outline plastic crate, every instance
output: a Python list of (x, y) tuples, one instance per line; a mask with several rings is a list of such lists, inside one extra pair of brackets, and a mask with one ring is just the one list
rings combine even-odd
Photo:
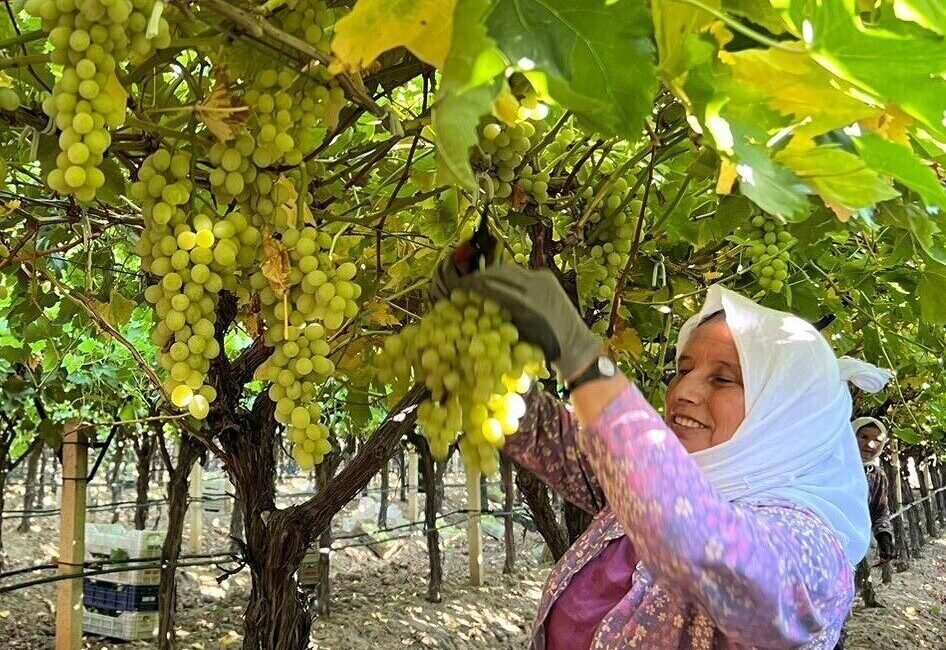
[(115, 615), (84, 609), (83, 616), (83, 629), (87, 633), (105, 637), (123, 640), (150, 640), (156, 636), (158, 625), (158, 613), (126, 612)]
[(208, 473), (203, 480), (202, 508), (206, 513), (219, 516), (229, 515), (232, 511), (233, 501), (228, 493), (232, 493), (236, 490), (225, 474), (213, 473)]
[[(116, 551), (130, 559), (153, 558), (159, 559), (166, 531), (140, 531), (128, 529), (120, 524), (86, 524), (86, 550), (90, 560), (111, 560)], [(160, 568), (139, 568), (126, 571), (98, 575), (95, 579), (101, 581), (129, 585), (157, 585), (160, 581)], [(117, 568), (119, 564), (108, 564), (107, 568)]]
[(112, 612), (153, 612), (158, 610), (158, 598), (159, 586), (152, 586), (115, 584), (99, 580), (85, 579), (83, 587), (83, 597), (85, 606), (99, 610), (106, 610)]

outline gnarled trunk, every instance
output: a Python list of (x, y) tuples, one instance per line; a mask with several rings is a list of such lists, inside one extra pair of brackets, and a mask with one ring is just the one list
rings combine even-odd
[(144, 435), (139, 438), (135, 438), (136, 467), (137, 471), (136, 488), (136, 497), (134, 521), (134, 530), (142, 530), (146, 529), (149, 504), (148, 499), (152, 468), (152, 462), (157, 445), (155, 435)]
[[(415, 441), (421, 459), (423, 488), (425, 493), (425, 516), (424, 525), (426, 536), (429, 564), (428, 586), (426, 599), (430, 602), (439, 603), (442, 599), (442, 564), (439, 533), (437, 526), (437, 517), (442, 503), (437, 483), (442, 483), (442, 472), (438, 472), (428, 446), (426, 440), (418, 436)], [(440, 464), (445, 468), (447, 463)]]
[[(124, 462), (125, 448), (126, 442), (121, 436), (116, 440), (116, 444), (113, 453), (113, 464), (112, 471), (108, 479), (111, 491), (112, 501), (117, 503), (121, 500), (122, 486), (121, 475)], [(120, 511), (117, 507), (113, 514), (112, 523), (119, 523)]]
[(504, 495), (503, 507), (504, 513), (504, 540), (505, 554), (503, 574), (512, 574), (515, 569), (515, 552), (514, 521), (512, 515), (515, 502), (515, 487), (512, 462), (503, 455), (500, 460), (500, 468), (502, 487)]
[(377, 523), (378, 527), (382, 529), (387, 528), (387, 517), (389, 500), (389, 496), (388, 492), (390, 488), (389, 475), (389, 461), (386, 461), (381, 469), (380, 476), (380, 495), (378, 517)]
[(38, 444), (35, 444), (28, 454), (26, 470), (23, 509), (20, 522), (17, 528), (18, 532), (24, 533), (29, 531), (31, 513), (36, 507), (37, 485), (37, 474), (40, 461), (45, 445), (42, 441)]
[(531, 510), (539, 532), (548, 546), (554, 560), (558, 561), (565, 553), (569, 546), (568, 532), (558, 523), (554, 510), (550, 502), (548, 489), (537, 477), (526, 469), (520, 466), (517, 475), (517, 482), (523, 497)]

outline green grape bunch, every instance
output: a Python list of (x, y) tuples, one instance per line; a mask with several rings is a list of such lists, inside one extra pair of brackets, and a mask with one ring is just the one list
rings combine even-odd
[(780, 293), (783, 289), (788, 276), (788, 264), (790, 260), (790, 250), (797, 241), (778, 218), (770, 215), (756, 215), (751, 220), (751, 232), (749, 238), (748, 249), (752, 263), (751, 270), (760, 288), (765, 292)]
[(43, 102), (43, 110), (60, 132), (59, 140), (60, 152), (56, 160), (56, 168), (49, 172), (47, 183), (53, 191), (74, 196), (78, 201), (91, 202), (106, 180), (100, 166), (111, 143), (110, 131), (123, 125), (126, 109), (126, 93), (118, 79), (119, 66), (128, 58), (142, 59), (155, 50), (170, 45), (169, 23), (161, 14), (164, 4), (158, 0), (26, 0), (26, 13), (39, 18), (52, 48), (51, 61), (63, 67), (50, 95)]
[(206, 382), (211, 360), (220, 354), (220, 346), (215, 337), (215, 312), (219, 292), (225, 289), (237, 292), (239, 287), (237, 276), (241, 269), (256, 263), (261, 235), (242, 214), (235, 212), (222, 219), (206, 214), (191, 215), (188, 206), (193, 190), (190, 155), (185, 152), (172, 153), (164, 148), (145, 159), (131, 188), (131, 196), (140, 203), (146, 225), (138, 246), (143, 265), (155, 280), (145, 291), (145, 299), (153, 305), (159, 321), (152, 333), (152, 340), (159, 348), (158, 361), (168, 376), (165, 386), (175, 407), (184, 408), (196, 419), (205, 419), (216, 396), (216, 390)]
[(536, 378), (548, 376), (542, 353), (538, 348), (519, 339), (518, 331), (500, 305), (475, 293), (455, 289), (449, 299), (439, 300), (420, 321), (387, 338), (377, 361), (381, 379), (393, 387), (396, 395), (404, 393), (414, 381), (422, 381), (431, 393), (418, 408), (418, 424), (436, 458), (446, 458), (450, 446), (463, 433), (458, 444), (467, 469), (492, 474), (498, 470), (498, 454), (507, 436), (516, 433), (526, 408), (523, 396)]
[(514, 185), (522, 180), (528, 181), (522, 189), (535, 197), (536, 202), (541, 204), (548, 201), (548, 174), (537, 174), (530, 164), (523, 165), (524, 156), (538, 140), (538, 133), (536, 127), (532, 122), (524, 120), (508, 124), (490, 117), (480, 129), (479, 148), (482, 155), (479, 166), (488, 170), (489, 181), (484, 181), (491, 186), (492, 196), (501, 199), (509, 199), (513, 197)]
[[(596, 263), (593, 268), (595, 287), (595, 298), (608, 302), (613, 299), (617, 283), (630, 255), (635, 224), (641, 208), (641, 201), (631, 197), (628, 180), (624, 178), (615, 178), (611, 184), (606, 196), (600, 205), (590, 216), (586, 228), (586, 240), (591, 247), (591, 256)], [(589, 187), (585, 191), (585, 199), (593, 198), (593, 189)]]
[(306, 470), (319, 463), (330, 450), (327, 427), (319, 422), (320, 412), (316, 399), (320, 383), (334, 372), (335, 367), (330, 358), (329, 334), (340, 329), (345, 320), (358, 314), (361, 287), (353, 281), (357, 271), (356, 265), (349, 261), (338, 263), (332, 253), (332, 236), (310, 225), (300, 229), (290, 228), (283, 232), (281, 242), (270, 244), (269, 260), (251, 278), (251, 287), (259, 293), (263, 319), (267, 327), (264, 341), (275, 350), (255, 374), (258, 379), (271, 382), (267, 393), (276, 404), (275, 418), (286, 426), (288, 438), (293, 442), (293, 456), (300, 468)]

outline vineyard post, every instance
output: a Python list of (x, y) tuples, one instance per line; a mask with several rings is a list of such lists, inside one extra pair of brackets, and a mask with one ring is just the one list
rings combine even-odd
[(408, 456), (407, 482), (408, 492), (407, 517), (410, 522), (415, 522), (418, 517), (418, 463), (417, 450), (412, 446), (410, 446)]
[(483, 582), (482, 553), (482, 535), (481, 514), (482, 506), (480, 486), (481, 471), (472, 471), (468, 468), (466, 472), (467, 507), (468, 512), (467, 531), (467, 536), (469, 555), (469, 574), (471, 586), (481, 586)]
[(202, 535), (202, 512), (203, 480), (203, 469), (200, 463), (198, 462), (193, 465), (189, 488), (190, 500), (188, 545), (190, 553), (195, 554), (200, 553), (201, 549)]
[[(888, 481), (892, 489), (892, 499), (891, 508), (896, 514), (903, 506), (903, 495), (901, 479), (901, 467), (898, 441), (895, 437), (890, 442), (890, 459), (888, 475)], [(907, 537), (907, 528), (903, 514), (893, 519), (894, 530), (896, 541), (899, 551), (899, 557), (896, 564), (897, 571), (904, 571), (908, 569), (911, 556), (910, 547)]]
[(515, 487), (512, 462), (507, 456), (501, 456), (500, 467), (502, 486), (504, 497), (503, 505), (504, 515), (504, 536), (505, 558), (503, 570), (503, 574), (512, 574), (515, 570), (515, 541), (513, 511), (515, 504)]
[[(939, 522), (942, 527), (946, 527), (946, 492), (942, 491), (938, 491), (937, 496), (937, 507)], [(944, 480), (944, 465), (939, 461), (932, 472), (935, 480), (934, 484), (938, 490), (946, 484)]]
[(931, 458), (927, 458), (917, 463), (921, 497), (923, 500), (923, 508), (927, 534), (931, 537), (935, 537), (938, 533), (935, 520), (935, 515), (934, 504), (931, 496), (933, 487), (930, 469)]
[(59, 581), (57, 592), (56, 615), (56, 650), (80, 650), (82, 643), (82, 627), (83, 609), (82, 605), (83, 583), (81, 576), (85, 555), (85, 531), (88, 463), (88, 442), (84, 431), (79, 428), (77, 422), (70, 422), (65, 429), (62, 446), (62, 492), (60, 520), (60, 539), (58, 563), (58, 575), (78, 575), (73, 579)]

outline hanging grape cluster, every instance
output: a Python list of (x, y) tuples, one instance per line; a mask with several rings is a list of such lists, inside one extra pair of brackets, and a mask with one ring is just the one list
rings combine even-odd
[[(628, 181), (624, 178), (615, 178), (612, 183), (605, 198), (598, 208), (590, 215), (586, 228), (586, 240), (591, 247), (591, 255), (595, 263), (593, 270), (595, 285), (595, 297), (608, 302), (613, 298), (617, 283), (630, 255), (635, 224), (641, 207), (641, 202), (631, 197)], [(586, 191), (586, 199), (593, 196), (593, 189), (589, 187)]]
[(465, 434), (459, 441), (461, 454), (468, 469), (493, 474), (498, 468), (498, 452), (507, 436), (516, 432), (526, 407), (522, 394), (527, 392), (534, 378), (548, 376), (541, 351), (534, 346), (519, 340), (517, 328), (510, 322), (509, 315), (498, 304), (475, 293), (455, 290), (448, 299), (438, 301), (419, 323), (411, 325), (386, 340), (378, 361), (380, 376), (399, 393), (406, 391), (412, 381), (423, 381), (431, 393), (418, 408), (418, 423), (435, 458), (445, 458), (451, 445), (461, 433)]
[(106, 179), (99, 167), (112, 140), (108, 130), (118, 128), (124, 122), (126, 95), (115, 74), (119, 64), (130, 55), (140, 59), (170, 43), (168, 23), (155, 8), (165, 4), (156, 0), (28, 0), (24, 9), (31, 15), (40, 18), (52, 49), (52, 62), (63, 66), (62, 76), (55, 83), (52, 93), (43, 103), (43, 109), (60, 131), (59, 143), (61, 152), (56, 159), (56, 168), (49, 173), (47, 182), (55, 192), (74, 195), (79, 201), (90, 202)]
[(263, 318), (267, 326), (266, 343), (276, 348), (257, 373), (257, 379), (272, 381), (268, 394), (276, 404), (276, 419), (287, 426), (287, 432), (293, 443), (293, 456), (302, 469), (308, 469), (321, 461), (330, 448), (327, 426), (318, 422), (321, 413), (316, 401), (317, 383), (334, 373), (334, 363), (329, 359), (330, 348), (327, 335), (341, 327), (345, 319), (354, 317), (359, 309), (356, 300), (361, 295), (361, 287), (353, 281), (357, 269), (353, 262), (336, 263), (331, 252), (332, 237), (326, 232), (307, 225), (301, 229), (289, 228), (283, 232), (281, 241), (270, 240), (267, 244), (267, 261), (251, 278), (252, 288), (259, 292)]
[(776, 217), (768, 215), (757, 215), (752, 218), (749, 248), (752, 264), (752, 271), (760, 288), (766, 292), (780, 293), (788, 276), (788, 263), (790, 259), (790, 250), (795, 244), (797, 240)]
[(489, 169), (489, 181), (484, 189), (494, 197), (502, 199), (507, 199), (513, 196), (513, 183), (527, 181), (528, 192), (536, 197), (536, 202), (543, 203), (548, 202), (548, 174), (536, 175), (531, 165), (523, 165), (524, 156), (530, 150), (536, 138), (536, 127), (530, 121), (518, 121), (510, 124), (490, 119), (480, 129), (479, 147), (483, 158), (481, 165)]
[(225, 288), (237, 289), (236, 273), (242, 264), (255, 264), (261, 234), (240, 213), (233, 213), (220, 221), (205, 214), (191, 215), (188, 206), (193, 191), (190, 156), (184, 152), (172, 153), (161, 148), (142, 163), (137, 180), (131, 187), (132, 197), (140, 203), (146, 226), (139, 243), (139, 252), (146, 269), (157, 281), (146, 289), (145, 295), (160, 320), (152, 335), (154, 343), (160, 348), (159, 361), (168, 374), (166, 388), (175, 407), (186, 408), (197, 419), (205, 418), (216, 395), (215, 389), (205, 383), (210, 361), (220, 354), (220, 345), (214, 337), (215, 308), (219, 292)]

